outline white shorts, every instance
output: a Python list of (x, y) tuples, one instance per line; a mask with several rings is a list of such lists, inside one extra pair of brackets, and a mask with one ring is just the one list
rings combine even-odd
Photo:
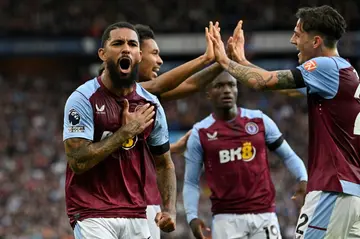
[(162, 211), (159, 205), (148, 205), (147, 208), (146, 212), (147, 216), (147, 220), (151, 236), (151, 239), (160, 239), (160, 228), (156, 225), (155, 218), (157, 213)]
[(277, 239), (281, 239), (280, 229), (277, 217), (275, 213), (263, 213), (259, 214), (218, 214), (213, 217), (212, 228), (212, 239)]
[(77, 221), (76, 225), (74, 229), (74, 233), (75, 239), (146, 239), (150, 238), (150, 233), (146, 219), (138, 218), (89, 218), (81, 221)]
[(308, 193), (305, 199), (305, 203), (301, 210), (296, 229), (296, 239), (347, 239), (360, 238), (360, 198), (355, 196), (341, 193), (336, 193), (317, 191), (313, 191)]

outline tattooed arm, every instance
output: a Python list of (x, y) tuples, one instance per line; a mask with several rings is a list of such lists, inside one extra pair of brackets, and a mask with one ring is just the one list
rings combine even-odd
[(176, 179), (175, 168), (171, 158), (170, 151), (169, 151), (159, 156), (155, 155), (154, 156), (156, 166), (157, 178), (158, 188), (160, 192), (162, 198), (163, 206), (162, 210), (171, 213), (169, 214), (174, 214), (176, 211), (175, 204), (176, 206)]
[(129, 104), (126, 99), (124, 106), (122, 117), (124, 121), (123, 126), (114, 133), (114, 134), (99, 142), (94, 143), (90, 140), (79, 137), (69, 137), (64, 142), (66, 156), (70, 167), (75, 173), (80, 174), (90, 169), (98, 164), (118, 148), (129, 139), (142, 132), (146, 128), (153, 123), (154, 107), (147, 104), (143, 106), (133, 113), (129, 113)]
[(293, 71), (288, 70), (272, 71), (268, 71), (258, 68), (246, 66), (241, 65), (236, 62), (232, 60), (227, 56), (224, 44), (221, 39), (220, 31), (214, 31), (214, 34), (210, 36), (214, 44), (214, 50), (216, 61), (227, 71), (241, 83), (246, 85), (252, 88), (260, 90), (269, 89), (291, 89), (301, 87), (304, 85), (302, 77), (298, 77), (294, 78)]
[(128, 139), (133, 137), (133, 135), (129, 129), (130, 125), (126, 125), (118, 130), (114, 134), (107, 138), (99, 142), (93, 143), (91, 141), (81, 138), (70, 138), (64, 141), (65, 151), (69, 166), (75, 174), (80, 174), (92, 168), (96, 165), (102, 161), (114, 151), (123, 143)]
[(221, 65), (234, 77), (241, 83), (258, 90), (264, 90), (291, 89), (298, 88), (296, 81), (291, 70), (267, 71), (260, 68), (255, 68), (241, 65), (231, 60), (226, 63)]
[(183, 98), (197, 92), (202, 90), (219, 75), (223, 70), (221, 66), (217, 63), (215, 63), (210, 66), (198, 72), (190, 77), (173, 90), (161, 94), (161, 97), (162, 101), (167, 101), (179, 99)]

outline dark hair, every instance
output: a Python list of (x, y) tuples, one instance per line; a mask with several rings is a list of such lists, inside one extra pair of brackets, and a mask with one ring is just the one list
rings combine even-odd
[(101, 76), (103, 72), (105, 69), (105, 63), (102, 63), (99, 68), (98, 71), (98, 76)]
[(123, 28), (127, 28), (132, 30), (135, 31), (139, 39), (139, 35), (135, 27), (131, 24), (127, 22), (118, 22), (113, 24), (112, 24), (106, 28), (102, 36), (101, 41), (101, 47), (104, 47), (107, 40), (109, 40), (110, 36), (110, 32), (115, 29)]
[(136, 31), (137, 30), (139, 37), (140, 44), (142, 44), (143, 41), (148, 39), (152, 39), (155, 40), (155, 35), (153, 31), (149, 26), (141, 24), (136, 24), (135, 27)]
[(324, 45), (331, 48), (335, 47), (337, 42), (342, 36), (345, 32), (346, 27), (346, 23), (343, 17), (333, 8), (327, 5), (324, 5), (319, 7), (309, 7), (301, 8), (297, 11), (296, 16), (300, 21), (303, 24), (302, 27), (305, 32), (311, 33), (315, 33), (320, 34), (324, 39)]

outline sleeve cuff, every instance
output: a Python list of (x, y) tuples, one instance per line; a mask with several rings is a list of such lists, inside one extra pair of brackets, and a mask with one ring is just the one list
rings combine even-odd
[(189, 214), (185, 217), (187, 217), (187, 221), (189, 225), (190, 223), (193, 219), (198, 218), (199, 217), (195, 214)]
[(308, 182), (306, 181), (308, 181), (308, 176), (306, 175), (301, 176), (298, 180), (299, 182), (304, 181)]
[(155, 155), (161, 155), (169, 151), (170, 149), (170, 144), (168, 140), (167, 142), (161, 145), (155, 146), (153, 146), (149, 145), (149, 148), (152, 154)]

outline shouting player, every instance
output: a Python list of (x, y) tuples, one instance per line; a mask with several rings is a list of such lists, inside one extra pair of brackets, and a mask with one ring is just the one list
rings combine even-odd
[(175, 220), (176, 182), (174, 166), (170, 157), (167, 124), (164, 112), (156, 97), (144, 90), (139, 84), (135, 83), (138, 77), (138, 64), (141, 59), (141, 54), (137, 32), (133, 25), (125, 22), (119, 22), (108, 27), (104, 32), (102, 39), (102, 46), (98, 52), (100, 58), (105, 64), (104, 74), (85, 83), (72, 93), (65, 105), (64, 128), (64, 142), (68, 165), (66, 175), (66, 198), (67, 212), (74, 230), (75, 238), (151, 238), (146, 217), (146, 189), (156, 188), (156, 176), (163, 205), (162, 212), (158, 213), (155, 219), (162, 230), (169, 232), (175, 230)]
[[(198, 71), (202, 69), (214, 61), (213, 44), (209, 36), (212, 31), (218, 27), (218, 26), (211, 23), (209, 28), (206, 28), (205, 33), (207, 47), (205, 53), (202, 55), (173, 69), (158, 76), (159, 71), (163, 62), (160, 56), (160, 50), (157, 44), (154, 32), (152, 30), (149, 26), (138, 24), (135, 27), (139, 35), (140, 41), (140, 46), (142, 53), (142, 60), (139, 64), (139, 81), (142, 87), (151, 93), (156, 95), (163, 101), (173, 100), (183, 98), (204, 89), (208, 83), (212, 81), (215, 77), (223, 71), (223, 70), (218, 63), (199, 72)], [(103, 74), (104, 64), (101, 64), (99, 71), (99, 75)]]
[[(154, 33), (149, 26), (138, 24), (135, 27), (139, 35), (140, 44), (140, 48), (142, 52), (142, 60), (139, 64), (139, 81), (142, 87), (159, 97), (163, 101), (178, 99), (185, 97), (193, 93), (201, 90), (223, 70), (217, 63), (195, 74), (193, 74), (211, 62), (215, 59), (213, 51), (213, 44), (208, 34), (214, 31), (218, 26), (211, 23), (209, 27), (205, 29), (205, 34), (207, 45), (205, 53), (197, 58), (173, 69), (158, 76), (157, 74), (163, 62), (160, 56), (160, 50), (156, 42)], [(147, 193), (146, 196), (148, 205), (147, 210), (147, 217), (151, 235), (155, 239), (160, 239), (160, 230), (154, 220), (156, 214), (159, 210), (160, 198), (159, 193), (155, 187), (145, 189)], [(171, 153), (179, 153), (184, 151), (190, 132), (189, 132), (175, 143), (170, 145)], [(99, 76), (103, 73), (104, 63), (99, 70)]]
[(204, 164), (206, 179), (211, 191), (212, 211), (214, 215), (213, 219), (212, 238), (217, 239), (244, 238), (256, 239), (265, 238), (281, 238), (278, 221), (275, 211), (275, 189), (270, 177), (270, 171), (267, 154), (267, 147), (282, 158), (286, 166), (299, 182), (296, 197), (305, 194), (307, 177), (305, 165), (283, 138), (277, 126), (269, 117), (258, 110), (252, 110), (236, 107), (237, 93), (236, 79), (224, 71), (208, 86), (207, 95), (213, 107), (214, 112), (202, 121), (194, 125), (187, 146), (185, 154), (186, 162), (185, 175), (183, 192), (184, 202), (188, 222), (196, 238), (205, 238), (201, 230), (206, 228), (204, 222), (198, 218), (197, 211), (200, 193), (198, 185), (202, 167)]
[(325, 238), (360, 238), (360, 113), (360, 90), (358, 74), (351, 64), (346, 60), (339, 56), (337, 48), (338, 41), (345, 32), (346, 24), (342, 16), (334, 9), (328, 6), (304, 8), (299, 9), (296, 15), (298, 20), (294, 29), (294, 33), (290, 40), (297, 48), (300, 66), (292, 70), (268, 71), (258, 68), (253, 68), (247, 60), (235, 62), (229, 59), (225, 53), (225, 49), (218, 31), (212, 37), (216, 58), (223, 68), (236, 78), (240, 82), (253, 88), (261, 90), (270, 89), (287, 89), (307, 87), (309, 119), (309, 181), (305, 203), (301, 211), (296, 229), (296, 238), (320, 239)]

